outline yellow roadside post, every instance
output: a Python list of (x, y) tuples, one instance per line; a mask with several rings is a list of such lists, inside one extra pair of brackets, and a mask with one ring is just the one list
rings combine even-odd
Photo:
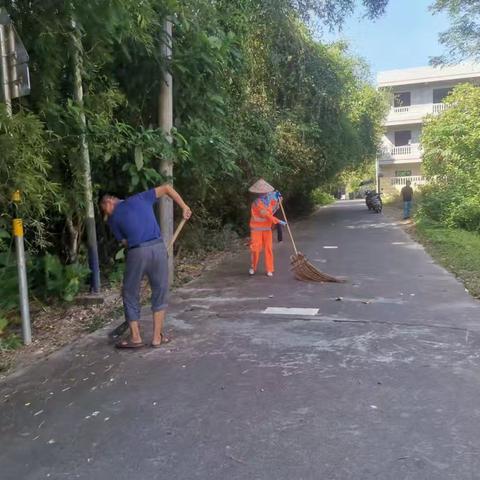
[(16, 190), (12, 196), (13, 219), (12, 223), (13, 233), (15, 243), (17, 266), (19, 287), (19, 296), (22, 325), (23, 344), (27, 345), (31, 344), (31, 328), (29, 304), (27, 276), (24, 243), (24, 239), (23, 222), (18, 213), (18, 207), (21, 201), (21, 196), (20, 191)]

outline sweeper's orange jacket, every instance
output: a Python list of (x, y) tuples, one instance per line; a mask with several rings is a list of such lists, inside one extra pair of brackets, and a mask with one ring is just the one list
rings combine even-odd
[(250, 246), (251, 254), (251, 267), (255, 272), (257, 269), (261, 252), (265, 250), (265, 267), (267, 272), (274, 273), (274, 260), (272, 242), (272, 225), (282, 222), (273, 215), (279, 207), (278, 199), (275, 193), (267, 194), (259, 198), (252, 203), (251, 210), (250, 226), (251, 234)]
[(251, 209), (250, 228), (252, 232), (257, 231), (267, 231), (271, 230), (273, 224), (277, 224), (281, 222), (274, 214), (279, 208), (278, 200), (274, 194), (268, 194), (259, 198), (252, 203)]

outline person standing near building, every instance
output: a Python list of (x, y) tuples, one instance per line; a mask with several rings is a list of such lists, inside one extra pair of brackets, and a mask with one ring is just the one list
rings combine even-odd
[(255, 184), (250, 187), (249, 192), (255, 196), (251, 206), (250, 230), (251, 234), (250, 242), (251, 258), (251, 266), (249, 270), (249, 275), (254, 275), (257, 270), (261, 253), (264, 250), (266, 275), (272, 278), (274, 271), (273, 240), (272, 229), (273, 225), (287, 225), (285, 222), (274, 216), (279, 207), (280, 195), (273, 187), (264, 180), (260, 178)]
[(192, 212), (181, 197), (170, 185), (166, 184), (132, 196), (122, 200), (112, 195), (103, 195), (100, 201), (100, 207), (103, 213), (108, 219), (108, 224), (117, 240), (123, 244), (127, 250), (127, 254), (122, 293), (125, 316), (130, 328), (130, 338), (116, 342), (116, 348), (129, 349), (139, 348), (144, 346), (140, 333), (139, 324), (141, 310), (140, 299), (140, 289), (142, 279), (147, 276), (152, 290), (151, 303), (153, 318), (153, 335), (151, 346), (155, 348), (168, 341), (162, 332), (166, 313), (168, 288), (168, 269), (167, 252), (154, 211), (154, 205), (160, 197), (167, 195), (182, 208), (183, 218), (190, 219)]
[(411, 186), (411, 182), (408, 180), (405, 185), (402, 189), (401, 191), (401, 195), (403, 200), (404, 214), (404, 219), (406, 219), (410, 218), (411, 209), (413, 200), (413, 190)]

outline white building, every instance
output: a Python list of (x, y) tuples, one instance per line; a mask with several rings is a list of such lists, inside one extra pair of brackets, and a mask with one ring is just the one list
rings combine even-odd
[(379, 89), (388, 89), (392, 94), (392, 104), (384, 125), (385, 129), (382, 148), (378, 157), (378, 171), (380, 179), (380, 188), (384, 193), (391, 194), (401, 189), (409, 179), (414, 187), (425, 183), (421, 168), (422, 157), (421, 146), (421, 131), (425, 116), (431, 114), (440, 114), (445, 108), (443, 100), (456, 84), (468, 82), (480, 84), (480, 65), (470, 64), (463, 64), (454, 66), (442, 67), (425, 67), (379, 72), (377, 80)]

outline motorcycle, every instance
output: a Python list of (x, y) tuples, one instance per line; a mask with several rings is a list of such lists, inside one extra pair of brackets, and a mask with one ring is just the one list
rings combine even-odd
[(376, 213), (382, 213), (383, 203), (381, 198), (381, 194), (374, 191), (367, 190), (365, 193), (365, 200), (368, 210), (374, 211)]

